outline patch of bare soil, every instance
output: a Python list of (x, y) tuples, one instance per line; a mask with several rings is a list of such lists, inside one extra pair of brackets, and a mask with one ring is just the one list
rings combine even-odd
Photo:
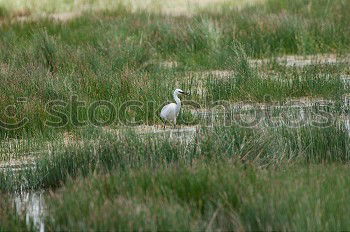
[(141, 136), (141, 138), (149, 138), (153, 139), (168, 138), (178, 142), (185, 143), (185, 144), (191, 141), (199, 130), (199, 125), (189, 126), (177, 125), (175, 129), (173, 126), (167, 124), (165, 128), (161, 125), (142, 125), (136, 126), (122, 127), (117, 129), (105, 128), (106, 132), (117, 136), (123, 134), (128, 132), (126, 131), (132, 131)]
[(256, 109), (264, 110), (273, 108), (276, 109), (288, 109), (297, 108), (295, 109), (307, 108), (315, 106), (322, 106), (331, 105), (335, 103), (334, 101), (321, 99), (322, 98), (299, 98), (295, 99), (290, 99), (283, 102), (260, 103), (252, 102), (241, 102), (233, 103), (225, 102), (221, 105), (217, 105), (209, 109), (205, 108), (199, 109), (191, 109), (190, 112), (195, 115), (202, 117), (206, 117), (214, 115), (218, 115), (231, 112), (233, 110), (241, 111), (245, 111), (249, 110)]
[[(302, 67), (310, 65), (322, 65), (329, 64), (346, 63), (350, 63), (350, 54), (339, 56), (335, 54), (315, 54), (317, 55), (312, 55), (302, 56), (292, 55), (277, 57), (275, 60), (278, 64), (287, 66), (288, 67)], [(254, 66), (260, 66), (268, 63), (271, 62), (271, 59), (253, 59), (249, 60), (250, 64)]]
[(207, 9), (214, 10), (216, 6), (221, 6), (225, 4), (225, 6), (234, 7), (239, 9), (245, 6), (260, 3), (267, 0), (233, 0), (235, 1), (229, 0), (127, 0), (121, 1), (129, 6), (134, 11), (144, 10), (149, 12), (172, 16), (185, 16), (190, 17), (194, 15), (199, 10), (203, 9)]
[(0, 162), (0, 170), (10, 170), (14, 171), (33, 166), (36, 158), (38, 157), (34, 156), (26, 156), (19, 159), (13, 159), (6, 161)]
[[(43, 19), (51, 19), (55, 21), (66, 22), (73, 19), (78, 17), (81, 16), (82, 12), (80, 11), (77, 11), (73, 12), (66, 12), (49, 14), (45, 14), (24, 16), (12, 17), (9, 21), (10, 23), (19, 22), (24, 22), (37, 21)], [(1, 25), (1, 21), (0, 23)]]
[[(39, 2), (36, 0), (14, 0), (16, 4), (9, 4), (11, 6), (11, 18), (4, 19), (0, 20), (0, 25), (4, 23), (4, 22), (9, 23), (18, 21), (23, 22), (39, 20), (45, 18), (61, 21), (65, 22), (80, 16), (83, 11), (96, 11), (119, 9), (120, 4), (124, 5), (133, 12), (136, 12), (142, 10), (149, 12), (171, 16), (185, 16), (190, 17), (192, 16), (201, 9), (214, 9), (215, 6), (219, 6), (225, 4), (229, 6), (235, 7), (238, 9), (248, 5), (255, 4), (266, 0), (237, 0), (233, 1), (227, 0), (122, 0), (118, 1), (108, 0), (97, 0), (90, 2), (76, 0), (71, 3), (65, 3), (45, 1)], [(48, 13), (46, 8), (51, 9), (53, 4), (57, 5), (54, 13)]]

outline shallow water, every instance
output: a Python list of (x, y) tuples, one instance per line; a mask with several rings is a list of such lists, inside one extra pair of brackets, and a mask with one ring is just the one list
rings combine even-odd
[(25, 216), (26, 222), (28, 226), (32, 222), (34, 226), (37, 231), (44, 232), (45, 230), (45, 225), (44, 221), (45, 213), (45, 208), (46, 208), (44, 196), (45, 192), (42, 191), (38, 192), (23, 192), (15, 193), (13, 199), (16, 210), (17, 213), (22, 216)]
[(350, 117), (348, 117), (348, 118), (344, 120), (344, 125), (349, 134), (350, 137)]

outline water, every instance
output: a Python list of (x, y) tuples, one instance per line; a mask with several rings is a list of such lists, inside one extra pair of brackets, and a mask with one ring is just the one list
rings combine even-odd
[(46, 194), (42, 191), (38, 192), (23, 192), (15, 193), (14, 196), (14, 203), (16, 210), (17, 214), (18, 214), (25, 217), (27, 225), (30, 225), (32, 221), (34, 226), (37, 231), (44, 232), (45, 230), (45, 222), (44, 224), (45, 210), (46, 206), (45, 205), (44, 194)]
[(150, 137), (150, 136), (154, 139), (163, 138), (167, 138), (172, 139), (176, 141), (178, 141), (184, 144), (186, 144), (190, 143), (199, 129), (197, 126), (180, 126), (178, 125), (175, 129), (171, 126), (167, 126), (167, 128), (158, 128), (151, 126), (146, 126), (139, 128), (136, 129), (135, 132), (143, 137)]
[(350, 137), (350, 117), (348, 117), (348, 118), (344, 120), (344, 124), (347, 131), (348, 131)]

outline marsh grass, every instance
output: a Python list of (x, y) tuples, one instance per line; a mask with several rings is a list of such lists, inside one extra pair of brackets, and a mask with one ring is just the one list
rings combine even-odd
[(115, 170), (128, 172), (129, 169), (136, 169), (143, 168), (156, 169), (172, 165), (181, 165), (190, 166), (194, 163), (204, 163), (210, 164), (225, 161), (252, 164), (263, 167), (270, 166), (281, 166), (291, 163), (311, 164), (328, 163), (343, 163), (349, 161), (349, 135), (344, 127), (316, 128), (308, 125), (303, 128), (290, 128), (286, 127), (272, 128), (242, 128), (233, 126), (229, 127), (205, 128), (193, 135), (192, 139), (187, 142), (174, 138), (171, 134), (161, 137), (152, 134), (139, 136), (133, 132), (121, 131), (119, 135), (94, 129), (87, 130), (80, 135), (76, 135), (76, 142), (69, 145), (56, 146), (46, 155), (39, 156), (31, 167), (18, 170), (2, 170), (0, 174), (0, 186), (2, 190), (55, 188), (59, 187), (69, 178), (80, 176), (88, 176), (94, 173), (109, 173)]
[[(220, 123), (211, 127), (203, 126), (188, 139), (179, 139), (174, 133), (162, 136), (118, 129), (120, 125), (160, 124), (159, 118), (155, 117), (166, 102), (171, 101), (174, 88), (179, 87), (194, 94), (186, 100), (193, 100), (203, 105), (209, 102), (226, 100), (230, 102), (253, 101), (258, 103), (303, 98), (332, 100), (341, 110), (343, 97), (348, 91), (342, 83), (341, 76), (350, 72), (346, 64), (311, 65), (306, 67), (287, 67), (278, 63), (276, 57), (288, 54), (303, 55), (325, 53), (345, 54), (349, 52), (349, 3), (341, 0), (327, 1), (306, 0), (288, 1), (267, 0), (262, 3), (238, 9), (230, 4), (202, 11), (189, 17), (181, 15), (174, 17), (142, 10), (134, 11), (123, 5), (100, 11), (85, 11), (69, 20), (63, 21), (41, 18), (19, 22), (22, 14), (0, 5), (0, 87), (2, 91), (0, 103), (1, 116), (1, 122), (16, 123), (26, 116), (30, 122), (20, 129), (11, 131), (0, 129), (1, 145), (1, 161), (23, 158), (35, 151), (42, 151), (29, 166), (16, 169), (0, 169), (0, 192), (12, 192), (19, 189), (44, 189), (54, 191), (48, 200), (47, 230), (329, 230), (348, 230), (347, 210), (348, 194), (345, 187), (349, 182), (345, 166), (349, 161), (349, 133), (345, 127), (336, 124), (323, 129), (308, 125), (292, 128), (287, 126), (242, 128), (236, 125), (225, 127)], [(118, 120), (109, 125), (91, 126), (89, 108), (95, 101), (110, 101), (117, 109)], [(22, 231), (23, 220), (15, 215), (13, 209), (0, 201), (0, 230), (7, 230), (16, 224)], [(70, 117), (60, 128), (47, 127), (46, 120), (56, 120), (47, 109), (49, 101), (62, 101), (60, 112)], [(195, 124), (200, 120), (191, 114), (185, 105), (179, 124)], [(93, 112), (98, 120), (107, 120), (111, 115), (104, 109), (100, 108)], [(253, 67), (250, 58), (268, 58), (268, 62), (261, 67)], [(207, 73), (213, 70), (231, 71), (229, 76), (220, 78)], [(58, 12), (65, 8), (58, 0), (48, 12)], [(188, 73), (202, 71), (201, 84), (193, 77), (188, 78)], [(137, 108), (120, 110), (127, 101), (137, 102)], [(84, 102), (85, 106), (73, 111), (75, 100)], [(177, 65), (170, 68), (160, 64), (169, 61)], [(29, 17), (34, 12), (22, 12)], [(85, 122), (77, 127), (76, 121)]]
[[(202, 102), (209, 100), (228, 100), (239, 101), (248, 98), (254, 101), (263, 101), (265, 96), (269, 95), (276, 100), (288, 98), (307, 97), (338, 98), (344, 93), (337, 74), (333, 77), (327, 77), (328, 70), (319, 75), (318, 71), (294, 71), (287, 75), (287, 69), (275, 65), (271, 68), (282, 73), (276, 78), (270, 75), (266, 78), (261, 78), (255, 68), (250, 67), (248, 57), (270, 57), (289, 53), (304, 54), (331, 52), (343, 53), (347, 51), (348, 44), (345, 25), (347, 4), (337, 0), (324, 5), (311, 1), (297, 1), (303, 11), (298, 14), (289, 8), (290, 4), (284, 1), (278, 5), (272, 1), (240, 9), (225, 7), (220, 14), (205, 9), (192, 17), (171, 17), (144, 11), (131, 12), (128, 7), (121, 5), (111, 11), (87, 12), (66, 22), (55, 21), (45, 18), (27, 22), (5, 21), (1, 27), (0, 46), (1, 88), (4, 94), (0, 101), (2, 112), (9, 105), (16, 104), (17, 113), (8, 117), (1, 115), (1, 121), (14, 123), (25, 117), (30, 118), (30, 123), (20, 130), (10, 131), (1, 130), (1, 137), (13, 137), (29, 134), (33, 135), (53, 132), (52, 128), (45, 126), (45, 121), (52, 118), (46, 109), (48, 102), (57, 100), (68, 102), (62, 111), (65, 115), (70, 115), (70, 100), (73, 95), (88, 105), (98, 100), (108, 100), (117, 108), (130, 99), (146, 104), (146, 100), (154, 101), (153, 111), (126, 112), (126, 117), (149, 124), (161, 123), (159, 119), (154, 117), (164, 103), (168, 101), (174, 88), (178, 87), (196, 90), (192, 82), (182, 76), (182, 71), (195, 70), (232, 70), (236, 72), (235, 78), (231, 77), (226, 80), (209, 79), (204, 86), (207, 93), (205, 97), (195, 95), (190, 99)], [(178, 67), (169, 70), (158, 65), (165, 60), (172, 60), (178, 63)], [(325, 18), (334, 29), (333, 31), (326, 30), (323, 23), (319, 20), (321, 12), (325, 13)], [(89, 117), (83, 108), (77, 114), (77, 118), (84, 121)], [(63, 126), (62, 130), (76, 130), (75, 126), (70, 121)], [(101, 110), (97, 110), (96, 115), (103, 119), (108, 119), (109, 115)], [(333, 72), (345, 73), (344, 66), (337, 66)], [(17, 104), (16, 100), (21, 97), (28, 98), (26, 103)], [(337, 6), (338, 2), (343, 6), (342, 10)]]
[(8, 10), (5, 8), (1, 6), (0, 9), (0, 19), (6, 17), (8, 14)]
[[(231, 26), (228, 30), (236, 35), (239, 41), (243, 43), (248, 54), (253, 55), (273, 54), (277, 52), (287, 53), (302, 54), (322, 53), (327, 51), (331, 52), (336, 50), (340, 46), (344, 48), (342, 52), (348, 49), (349, 40), (347, 35), (341, 32), (342, 28), (346, 27), (346, 19), (348, 15), (343, 13), (349, 9), (349, 4), (343, 1), (331, 1), (327, 0), (319, 1), (310, 0), (284, 1), (269, 0), (261, 4), (257, 4), (240, 11), (236, 14), (232, 14), (232, 8), (226, 6), (217, 14), (215, 19), (230, 22)], [(240, 25), (239, 30), (232, 25)]]
[(38, 56), (40, 61), (40, 57), (43, 61), (43, 65), (52, 73), (58, 72), (57, 71), (57, 60), (56, 56), (57, 50), (56, 46), (54, 43), (53, 39), (49, 37), (46, 31), (43, 31), (36, 34), (34, 40), (36, 40), (36, 44), (41, 46), (34, 49), (39, 52)]
[(1, 232), (10, 231), (35, 231), (33, 224), (29, 225), (30, 224), (26, 224), (26, 221), (24, 217), (17, 214), (15, 209), (11, 200), (11, 196), (7, 194), (1, 194), (0, 209), (0, 230)]
[(345, 230), (349, 228), (347, 217), (343, 214), (347, 209), (348, 191), (343, 189), (344, 184), (349, 184), (349, 177), (346, 173), (347, 166), (327, 166), (327, 172), (322, 168), (313, 166), (301, 168), (288, 168), (284, 170), (263, 170), (252, 167), (245, 168), (225, 162), (209, 166), (201, 164), (197, 164), (191, 167), (175, 166), (153, 170), (146, 168), (109, 175), (95, 175), (90, 178), (84, 178), (71, 181), (58, 192), (47, 198), (50, 210), (47, 227), (51, 230), (107, 230), (112, 228), (122, 230), (132, 230), (136, 228), (144, 230), (203, 230), (208, 229), (219, 230), (303, 230), (336, 229)]
[(269, 99), (275, 101), (289, 100), (301, 98), (320, 99), (326, 99), (340, 101), (344, 95), (349, 91), (343, 87), (344, 85), (340, 75), (319, 74), (315, 73), (311, 74), (305, 70), (287, 75), (281, 75), (265, 78), (256, 73), (248, 77), (243, 76), (239, 74), (231, 76), (225, 79), (218, 79), (210, 75), (206, 80), (207, 94), (206, 96), (208, 101), (229, 100), (235, 102), (242, 101), (265, 102)]

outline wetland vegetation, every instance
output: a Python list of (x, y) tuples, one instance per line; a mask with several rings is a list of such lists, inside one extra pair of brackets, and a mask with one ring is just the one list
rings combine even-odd
[[(109, 0), (77, 1), (44, 1), (41, 6), (36, 0), (27, 1), (16, 0), (11, 3), (0, 1), (0, 140), (0, 231), (113, 230), (249, 230), (349, 230), (349, 196), (350, 124), (348, 99), (350, 76), (350, 2), (342, 0), (275, 0), (218, 2), (177, 12), (170, 10), (159, 2), (158, 8), (136, 7), (136, 1), (114, 3), (107, 7)], [(162, 123), (158, 115), (162, 106), (170, 100), (174, 88), (180, 88), (192, 94), (185, 98), (177, 129), (161, 129)], [(20, 210), (18, 194), (45, 192), (39, 199), (45, 202), (42, 212), (30, 212), (35, 206)]]

